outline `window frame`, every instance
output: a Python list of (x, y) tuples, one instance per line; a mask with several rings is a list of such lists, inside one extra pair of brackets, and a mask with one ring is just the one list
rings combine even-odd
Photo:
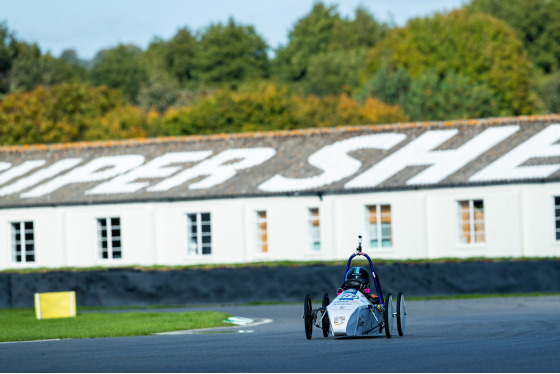
[[(480, 198), (473, 198), (469, 199), (456, 200), (457, 214), (458, 219), (457, 224), (458, 233), (457, 237), (459, 245), (468, 247), (477, 246), (482, 246), (487, 244), (486, 237), (486, 217), (484, 205), (484, 199)], [(463, 216), (464, 210), (462, 203), (468, 203), (468, 218), (469, 236), (467, 240), (463, 242), (465, 231), (464, 227), (466, 226), (465, 221)], [(482, 219), (477, 220), (476, 216), (475, 203), (481, 202), (481, 209)], [(482, 231), (477, 230), (477, 223), (482, 225)], [(477, 237), (483, 236), (481, 241), (477, 241)]]
[[(189, 258), (195, 258), (211, 256), (213, 255), (212, 246), (212, 214), (209, 212), (195, 212), (185, 213), (186, 224), (187, 232), (186, 255)], [(191, 240), (194, 235), (192, 231), (193, 227), (196, 227), (196, 247), (194, 251), (191, 251)], [(203, 225), (208, 225), (209, 230), (207, 234), (203, 230)], [(191, 215), (196, 218), (195, 226), (193, 225), (193, 221), (191, 219)], [(209, 243), (204, 242), (204, 237), (209, 237)], [(208, 220), (203, 220), (203, 215), (208, 215)], [(210, 249), (208, 253), (204, 253), (206, 248)]]
[[(18, 220), (18, 221), (9, 221), (9, 233), (11, 254), (10, 259), (12, 264), (22, 265), (29, 264), (35, 264), (37, 259), (35, 237), (35, 225), (33, 220)], [(14, 225), (20, 225), (18, 230), (20, 238), (18, 242), (16, 238), (17, 234), (15, 231)], [(16, 246), (20, 245), (19, 255), (21, 259), (19, 262), (17, 259), (17, 253)], [(33, 238), (27, 239), (28, 229)], [(27, 245), (31, 245), (33, 249), (28, 252)], [(31, 260), (26, 259), (29, 256), (34, 256)], [(32, 228), (25, 228), (29, 223)]]
[(266, 210), (256, 210), (254, 215), (255, 219), (255, 225), (256, 243), (255, 250), (257, 255), (263, 255), (265, 256), (270, 254), (268, 239), (268, 215)]
[[(321, 244), (321, 224), (320, 207), (309, 207), (307, 210), (308, 239), (308, 251), (314, 253), (318, 253), (322, 251)], [(314, 211), (316, 211), (316, 215), (314, 215)]]
[(554, 242), (556, 243), (560, 243), (560, 196), (553, 196), (553, 218), (554, 216), (553, 224)]
[[(97, 257), (98, 261), (106, 262), (109, 261), (120, 261), (124, 259), (123, 250), (122, 220), (120, 216), (107, 216), (103, 217), (96, 217), (96, 226), (97, 248), (98, 252)], [(103, 257), (104, 249), (102, 244), (104, 239), (102, 236), (103, 228), (100, 223), (103, 219), (105, 222), (105, 226), (107, 246), (106, 250), (107, 254), (106, 258)], [(113, 236), (113, 231), (118, 229), (118, 236)], [(114, 246), (114, 243), (117, 239), (118, 239), (120, 246)], [(113, 220), (118, 219), (118, 225), (113, 225)], [(115, 256), (115, 252), (119, 253), (117, 258)], [(114, 250), (118, 248), (118, 251)]]
[[(365, 210), (365, 231), (366, 244), (365, 248), (367, 249), (379, 251), (380, 250), (389, 250), (394, 248), (392, 213), (391, 204), (387, 203), (378, 203), (376, 204), (367, 204), (364, 206)], [(389, 235), (383, 235), (383, 225), (388, 223), (383, 221), (384, 217), (383, 208), (388, 208), (389, 226)], [(371, 223), (372, 219), (371, 208), (375, 208), (375, 223)], [(375, 226), (375, 239), (371, 234), (370, 227)], [(387, 238), (389, 241), (389, 245), (384, 247), (383, 243)], [(371, 245), (374, 240), (377, 241), (377, 245), (373, 246)]]

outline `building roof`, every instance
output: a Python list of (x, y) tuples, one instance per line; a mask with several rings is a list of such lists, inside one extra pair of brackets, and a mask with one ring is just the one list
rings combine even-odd
[(322, 194), (511, 183), (552, 182), (560, 180), (560, 115), (548, 115), (437, 122), (423, 122), (250, 133), (71, 143), (46, 145), (0, 146), (0, 208), (147, 201), (191, 200), (195, 199), (304, 194)]

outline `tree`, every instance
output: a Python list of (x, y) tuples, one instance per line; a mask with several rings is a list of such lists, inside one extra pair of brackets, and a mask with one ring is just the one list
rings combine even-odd
[(78, 80), (84, 76), (84, 70), (78, 66), (74, 67), (69, 63), (61, 59), (57, 59), (48, 53), (43, 56), (37, 44), (29, 44), (22, 42), (17, 42), (15, 48), (16, 52), (11, 69), (9, 73), (10, 91), (15, 92), (32, 90), (39, 85), (48, 86), (60, 84), (64, 82), (69, 82), (75, 79)]
[(354, 49), (348, 52), (337, 50), (330, 51), (318, 54), (310, 58), (308, 67), (305, 79), (301, 83), (304, 93), (324, 96), (329, 94), (338, 95), (344, 92), (349, 93), (360, 84), (359, 73), (365, 65), (367, 52), (364, 47), (363, 49)]
[(140, 57), (141, 51), (138, 47), (131, 45), (121, 45), (115, 48), (101, 51), (95, 56), (94, 65), (90, 72), (91, 81), (97, 86), (106, 85), (112, 88), (117, 88), (121, 89), (126, 98), (132, 103), (137, 103), (137, 97), (143, 84), (147, 82), (148, 78), (147, 72), (140, 62)]
[(514, 115), (531, 113), (534, 109), (535, 99), (531, 78), (532, 66), (520, 41), (513, 30), (503, 22), (485, 14), (472, 14), (460, 9), (447, 14), (436, 14), (433, 18), (415, 19), (409, 21), (405, 27), (392, 30), (385, 39), (372, 48), (368, 55), (367, 75), (372, 76), (378, 71), (385, 69), (389, 72), (393, 72), (401, 68), (407, 71), (414, 81), (424, 70), (435, 69), (441, 77), (450, 72), (465, 78), (472, 84), (485, 84), (499, 97), (500, 107), (498, 111), (499, 115)]
[(146, 109), (152, 108), (158, 112), (162, 113), (176, 102), (179, 94), (177, 81), (164, 75), (155, 74), (149, 77), (149, 81), (141, 87), (138, 97), (138, 101), (140, 106)]
[(38, 86), (31, 91), (18, 93), (11, 93), (4, 96), (0, 103), (0, 144), (7, 145), (66, 142), (85, 140), (95, 140), (124, 138), (145, 136), (148, 118), (144, 112), (137, 108), (125, 105), (121, 94), (118, 90), (101, 87), (92, 87), (79, 83), (65, 83), (49, 87)]
[(560, 113), (560, 71), (552, 74), (547, 75), (543, 77), (539, 86), (539, 96), (542, 100), (545, 111), (551, 113)]
[(173, 38), (165, 44), (164, 52), (163, 53), (166, 69), (180, 84), (184, 84), (191, 80), (193, 76), (194, 60), (197, 41), (187, 28), (180, 28)]
[(278, 86), (268, 82), (260, 82), (255, 89), (245, 90), (245, 86), (236, 91), (229, 88), (221, 89), (188, 107), (171, 108), (162, 116), (161, 127), (164, 134), (174, 135), (204, 134), (276, 130), (301, 128), (335, 126), (343, 124), (366, 124), (395, 122), (408, 120), (397, 105), (389, 105), (376, 98), (368, 98), (363, 104), (344, 94), (339, 96), (329, 95), (322, 97), (314, 96), (294, 96), (285, 85)]
[(412, 77), (402, 66), (393, 71), (390, 71), (386, 68), (380, 69), (371, 77), (369, 81), (364, 84), (357, 96), (360, 100), (364, 100), (368, 97), (376, 97), (389, 104), (397, 104), (404, 108), (407, 95), (411, 85)]
[(66, 49), (60, 54), (59, 60), (64, 61), (69, 67), (72, 72), (73, 77), (78, 80), (83, 82), (87, 81), (87, 75), (88, 61), (80, 59), (77, 53), (74, 49)]
[(276, 52), (275, 67), (276, 75), (285, 81), (300, 81), (306, 76), (312, 56), (322, 53), (327, 51), (334, 40), (334, 30), (337, 22), (340, 18), (334, 6), (327, 7), (321, 3), (315, 3), (310, 13), (306, 16), (298, 21), (290, 32), (287, 46), (279, 48)]
[(269, 63), (267, 53), (267, 43), (257, 34), (252, 26), (237, 25), (231, 17), (226, 25), (216, 24), (209, 26), (201, 35), (194, 57), (194, 78), (202, 83), (210, 85), (218, 85), (227, 84), (236, 85), (243, 81), (265, 78), (269, 75)]
[(0, 22), (0, 96), (5, 93), (9, 92), (9, 81), (8, 74), (12, 67), (13, 63), (14, 53), (15, 55), (14, 47), (15, 41), (13, 35), (9, 31), (7, 26), (5, 22)]
[(329, 49), (344, 50), (351, 50), (357, 48), (365, 48), (369, 49), (379, 42), (384, 36), (388, 30), (388, 26), (377, 22), (373, 16), (364, 8), (360, 6), (356, 8), (353, 20), (341, 18), (336, 22), (335, 27), (333, 31), (334, 35), (333, 43)]
[(289, 43), (284, 47), (279, 48), (275, 59), (273, 63), (274, 75), (284, 82), (291, 83), (304, 94), (312, 94), (323, 96), (331, 94), (336, 96), (344, 92), (350, 92), (359, 85), (359, 72), (363, 70), (366, 60), (366, 51), (380, 40), (386, 28), (380, 24), (363, 8), (357, 8), (353, 20), (342, 18), (337, 11), (336, 6), (326, 6), (321, 3), (316, 3), (310, 13), (297, 22), (289, 35)]
[(474, 0), (466, 7), (471, 12), (488, 14), (503, 21), (516, 30), (527, 51), (532, 62), (544, 73), (549, 73), (560, 69), (560, 21), (557, 16), (560, 12), (560, 1), (556, 0), (510, 0), (506, 2), (501, 0)]
[(467, 79), (452, 72), (448, 72), (442, 76), (435, 70), (424, 70), (411, 84), (410, 89), (407, 93), (404, 105), (405, 112), (413, 121), (430, 120), (447, 120), (488, 117), (498, 115), (499, 99), (489, 87), (483, 83), (473, 84)]

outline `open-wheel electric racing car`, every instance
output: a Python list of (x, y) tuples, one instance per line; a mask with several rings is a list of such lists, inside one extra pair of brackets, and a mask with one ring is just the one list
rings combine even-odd
[[(373, 264), (369, 256), (362, 252), (362, 239), (360, 235), (358, 245), (355, 253), (350, 256), (347, 263), (343, 284), (338, 290), (336, 298), (330, 303), (328, 292), (324, 294), (321, 307), (313, 309), (310, 294), (306, 294), (304, 302), (304, 320), (306, 337), (311, 340), (313, 327), (317, 327), (322, 330), (323, 336), (347, 337), (368, 336), (385, 333), (387, 339), (392, 337), (394, 321), (396, 319), (398, 333), (401, 337), (404, 333), (406, 317), (404, 294), (399, 291), (396, 301), (396, 311), (394, 310), (392, 294), (387, 293), (384, 298), (381, 288), (379, 278), (374, 269)], [(369, 271), (362, 267), (350, 267), (353, 257), (362, 256), (368, 260), (375, 293), (370, 293)]]

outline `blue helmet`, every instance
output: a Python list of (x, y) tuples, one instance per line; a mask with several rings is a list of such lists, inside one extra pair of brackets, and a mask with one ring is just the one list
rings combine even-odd
[(345, 278), (345, 283), (348, 282), (348, 287), (365, 288), (369, 288), (369, 273), (365, 268), (361, 267), (353, 267), (346, 273)]

